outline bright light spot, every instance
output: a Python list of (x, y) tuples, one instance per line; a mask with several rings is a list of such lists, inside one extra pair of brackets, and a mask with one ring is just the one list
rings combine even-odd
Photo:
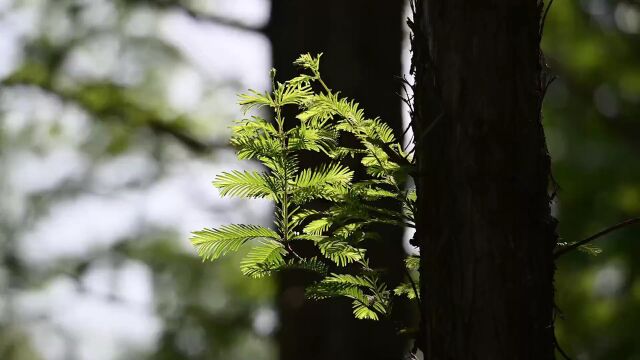
[(247, 25), (257, 27), (263, 26), (268, 22), (270, 13), (270, 2), (266, 0), (215, 0), (208, 3), (211, 3), (210, 9), (220, 16), (233, 19)]
[(152, 276), (150, 269), (144, 263), (137, 261), (127, 260), (122, 264), (115, 264), (106, 259), (95, 262), (83, 277), (82, 280), (83, 288), (89, 293), (106, 298), (110, 296), (115, 299), (140, 306), (151, 307), (153, 299)]
[(413, 237), (415, 233), (415, 229), (411, 228), (406, 228), (404, 233), (403, 242), (403, 247), (406, 253), (410, 255), (419, 255), (419, 248), (414, 246), (410, 242)]
[(221, 82), (240, 81), (242, 87), (264, 90), (270, 87), (270, 81), (266, 69), (271, 68), (270, 45), (267, 39), (263, 35), (229, 28), (219, 25), (201, 23), (182, 13), (174, 12), (165, 16), (162, 20), (160, 28), (162, 37), (182, 51), (191, 62), (205, 71), (212, 80)]
[(617, 4), (614, 14), (615, 21), (617, 26), (621, 31), (634, 34), (640, 32), (640, 7), (623, 2)]
[(25, 233), (19, 241), (19, 253), (21, 258), (34, 265), (45, 266), (64, 257), (83, 257), (88, 255), (91, 251), (104, 249), (122, 240), (135, 235), (140, 226), (138, 215), (139, 211), (137, 207), (140, 202), (140, 197), (131, 195), (121, 194), (119, 196), (103, 197), (92, 195), (88, 195), (58, 203), (51, 208), (50, 215), (41, 220), (32, 230)]
[(94, 183), (93, 187), (102, 191), (106, 189), (111, 189), (141, 183), (150, 179), (157, 171), (157, 165), (147, 154), (140, 152), (131, 152), (108, 160), (101, 163), (96, 167), (94, 177)]
[(5, 24), (0, 23), (0, 41), (0, 54), (4, 54), (0, 58), (0, 80), (13, 72), (20, 63), (22, 54), (19, 49), (19, 41), (13, 29)]
[(141, 37), (146, 36), (151, 36), (155, 30), (157, 22), (155, 12), (149, 8), (140, 6), (133, 9), (130, 12), (125, 23), (125, 30), (128, 35)]
[(598, 271), (595, 276), (593, 286), (594, 295), (602, 297), (613, 297), (621, 290), (626, 280), (626, 275), (624, 270), (619, 264), (610, 264)]
[(267, 336), (272, 334), (278, 325), (278, 317), (276, 312), (272, 308), (262, 307), (254, 314), (253, 325), (255, 332), (262, 336)]
[(166, 88), (168, 101), (170, 105), (180, 112), (185, 112), (192, 111), (198, 106), (202, 99), (203, 93), (203, 81), (201, 75), (191, 67), (185, 66), (181, 66), (173, 71), (170, 76), (169, 82)]
[(83, 27), (93, 29), (106, 29), (114, 27), (117, 23), (118, 15), (115, 5), (111, 1), (97, 0), (92, 0), (87, 2), (81, 7), (82, 11), (81, 10), (80, 18), (83, 24)]
[(91, 41), (76, 48), (69, 54), (64, 66), (65, 72), (76, 78), (101, 79), (106, 78), (116, 72), (121, 46), (121, 39), (111, 34), (104, 34), (91, 37)]
[(60, 186), (66, 181), (78, 180), (86, 169), (87, 161), (83, 155), (76, 151), (64, 148), (60, 148), (44, 154), (28, 153), (16, 153), (11, 158), (11, 167), (8, 173), (12, 188), (23, 193), (36, 193), (54, 189)]
[[(32, 317), (48, 319), (46, 323), (28, 322), (34, 325), (33, 332), (42, 334), (49, 332), (55, 341), (48, 340), (49, 336), (45, 338), (34, 336), (36, 346), (49, 360), (65, 359), (55, 335), (77, 339), (76, 348), (78, 359), (87, 360), (108, 360), (125, 356), (131, 349), (143, 349), (152, 347), (156, 342), (162, 326), (159, 318), (148, 309), (142, 309), (138, 306), (122, 301), (118, 301), (95, 294), (84, 292), (78, 288), (73, 280), (63, 277), (58, 277), (49, 283), (44, 289), (25, 292), (19, 296), (19, 315), (28, 319)], [(54, 351), (49, 351), (48, 345), (55, 345)]]
[(3, 12), (7, 10), (12, 6), (13, 6), (14, 0), (0, 0), (0, 12)]

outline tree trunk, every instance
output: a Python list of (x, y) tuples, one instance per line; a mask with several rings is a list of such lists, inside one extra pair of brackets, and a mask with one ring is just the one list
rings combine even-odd
[(554, 249), (556, 244), (555, 219), (551, 216), (549, 195), (550, 163), (541, 122), (541, 104), (546, 83), (541, 61), (539, 28), (542, 4), (535, 0), (514, 1), (508, 0), (471, 1), (467, 0), (417, 0), (414, 17), (413, 62), (416, 77), (414, 127), (417, 139), (418, 189), (418, 227), (415, 241), (421, 248), (422, 329), (419, 344), (428, 360), (499, 359), (554, 359), (553, 297)]
[[(401, 54), (404, 0), (326, 0), (321, 2), (308, 0), (273, 0), (272, 13), (268, 34), (272, 42), (274, 67), (278, 70), (277, 77), (282, 80), (292, 77), (296, 71), (291, 64), (301, 53), (324, 53), (321, 63), (321, 71), (329, 86), (358, 101), (370, 117), (381, 116), (400, 134), (402, 126), (401, 99), (396, 94), (400, 92)], [(306, 281), (304, 274), (289, 271), (280, 277), (280, 291), (278, 302), (281, 319), (279, 338), (280, 360), (314, 360), (401, 359), (406, 342), (397, 335), (400, 325), (389, 320), (376, 322), (353, 319), (350, 302), (344, 299), (309, 302), (304, 301), (303, 286)], [(402, 274), (402, 233), (396, 230), (383, 229), (385, 242), (374, 248), (368, 249), (368, 254), (379, 267), (396, 269), (395, 273), (389, 274), (393, 281), (400, 281)], [(305, 166), (311, 166), (314, 159), (303, 159)], [(401, 307), (395, 307), (396, 314), (402, 316)]]

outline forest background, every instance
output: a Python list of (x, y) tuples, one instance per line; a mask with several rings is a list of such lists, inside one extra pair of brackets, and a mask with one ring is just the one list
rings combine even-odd
[[(400, 97), (400, 76), (407, 73), (409, 58), (406, 3), (384, 1), (324, 1), (321, 6), (309, 1), (207, 0), (0, 0), (0, 358), (16, 360), (59, 359), (289, 359), (317, 347), (351, 358), (373, 342), (370, 337), (347, 343), (338, 329), (369, 329), (375, 325), (349, 322), (350, 309), (339, 303), (326, 305), (291, 303), (288, 289), (295, 289), (295, 279), (253, 280), (241, 276), (237, 257), (203, 265), (187, 241), (191, 230), (245, 220), (266, 225), (272, 221), (270, 204), (219, 198), (210, 182), (219, 171), (251, 165), (237, 162), (227, 143), (231, 122), (241, 117), (235, 95), (249, 88), (268, 90), (270, 67), (276, 66), (284, 79), (294, 71), (290, 63), (302, 52), (324, 52), (323, 73), (337, 89), (361, 102), (370, 115), (379, 115), (400, 130), (408, 121)], [(546, 20), (543, 48), (555, 79), (544, 104), (544, 123), (559, 189), (554, 211), (560, 222), (561, 241), (576, 241), (612, 224), (640, 214), (640, 2), (609, 0), (556, 1)], [(563, 316), (556, 323), (560, 345), (577, 359), (640, 359), (640, 262), (640, 229), (629, 227), (593, 244), (603, 251), (595, 257), (578, 251), (558, 259), (557, 302)], [(310, 321), (315, 325), (304, 329), (310, 340), (301, 340), (297, 330)], [(388, 332), (380, 331), (373, 336), (388, 337)], [(335, 329), (334, 336), (321, 335)]]

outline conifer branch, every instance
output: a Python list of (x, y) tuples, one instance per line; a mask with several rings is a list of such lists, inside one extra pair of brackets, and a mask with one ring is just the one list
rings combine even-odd
[(558, 258), (563, 255), (573, 250), (589, 243), (599, 238), (612, 232), (620, 229), (640, 222), (640, 217), (636, 218), (632, 218), (604, 229), (600, 231), (595, 234), (584, 239), (570, 244), (566, 246), (561, 248), (554, 253), (554, 258)]
[[(237, 121), (231, 140), (239, 159), (256, 159), (269, 169), (269, 174), (234, 170), (219, 174), (214, 183), (222, 196), (235, 196), (247, 198), (266, 198), (275, 202), (276, 230), (257, 228), (253, 225), (240, 225), (209, 229), (194, 233), (193, 242), (204, 259), (215, 259), (250, 243), (252, 248), (240, 264), (244, 275), (259, 277), (287, 269), (303, 269), (318, 272), (323, 278), (307, 288), (307, 296), (318, 300), (330, 297), (346, 297), (352, 300), (353, 314), (358, 319), (377, 320), (389, 313), (391, 295), (406, 296), (411, 300), (420, 301), (417, 287), (413, 278), (408, 274), (410, 285), (405, 283), (390, 292), (379, 273), (369, 268), (366, 250), (359, 243), (379, 237), (372, 226), (382, 224), (401, 228), (414, 227), (415, 191), (404, 190), (404, 181), (411, 165), (391, 128), (379, 119), (367, 119), (357, 103), (333, 93), (320, 76), (320, 58), (306, 54), (299, 57), (295, 64), (312, 73), (300, 75), (283, 83), (275, 82), (275, 70), (271, 70), (272, 91), (268, 93), (253, 91), (240, 95), (239, 102), (244, 112), (264, 107), (271, 108), (275, 116), (273, 123), (256, 116)], [(343, 162), (345, 156), (359, 159), (366, 169), (365, 180), (353, 181), (353, 172)], [(302, 150), (319, 154), (321, 165), (315, 168), (300, 168), (297, 156)], [(296, 251), (293, 241), (311, 241), (322, 256), (308, 258)], [(358, 138), (359, 144), (351, 148), (338, 146), (338, 139), (344, 133)], [(380, 209), (377, 201), (383, 199), (394, 202), (400, 210)], [(299, 115), (285, 120), (283, 112), (284, 107), (296, 107)], [(309, 206), (311, 200), (323, 202), (326, 210), (320, 211)], [(338, 272), (328, 275), (326, 263), (331, 263)], [(314, 92), (311, 86), (315, 81), (325, 92)]]

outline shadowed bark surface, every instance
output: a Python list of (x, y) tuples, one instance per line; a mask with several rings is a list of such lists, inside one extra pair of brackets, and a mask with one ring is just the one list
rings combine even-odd
[(428, 360), (499, 359), (554, 359), (553, 310), (553, 250), (556, 243), (555, 221), (550, 214), (548, 187), (550, 176), (550, 163), (541, 122), (540, 109), (546, 80), (542, 73), (539, 39), (540, 4), (535, 0), (515, 2), (510, 0), (473, 1), (457, 0), (426, 0), (417, 2), (414, 48), (414, 61), (416, 76), (415, 130), (418, 135), (418, 191), (419, 201), (418, 240), (422, 256), (422, 288), (424, 330), (421, 345)]

